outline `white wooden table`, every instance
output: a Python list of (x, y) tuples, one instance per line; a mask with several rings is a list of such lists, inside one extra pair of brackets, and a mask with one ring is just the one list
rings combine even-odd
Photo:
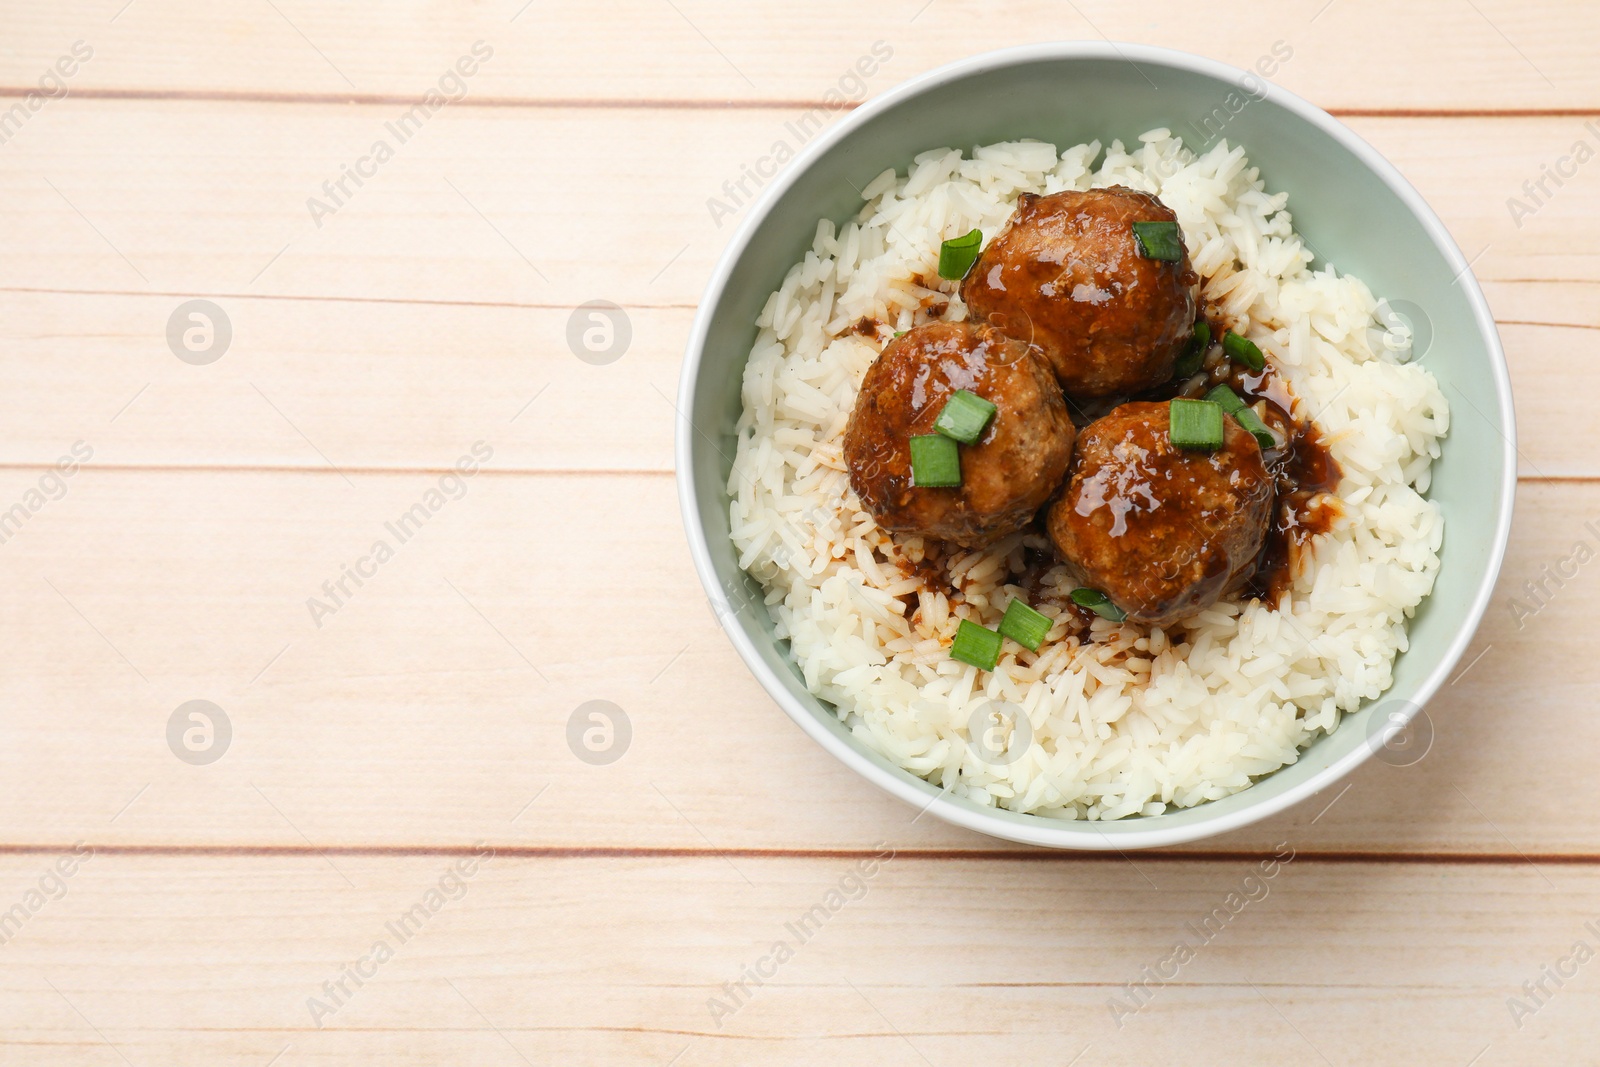
[[(1600, 8), (1555, 0), (1248, 0), (1227, 5), (929, 1), (784, 5), (695, 0), (346, 2), (122, 0), (37, 4), (6, 0), (0, 15), (0, 1054), (4, 1064), (967, 1064), (1594, 1063), (1600, 966), (1567, 962), (1577, 941), (1600, 950), (1596, 580), (1600, 493), (1593, 401), (1600, 379), (1600, 163), (1560, 163), (1580, 139), (1600, 151)], [(1522, 422), (1522, 494), (1504, 580), (1465, 668), (1428, 709), (1437, 735), (1428, 757), (1406, 769), (1376, 763), (1287, 815), (1181, 852), (1100, 857), (1023, 850), (923, 819), (857, 779), (803, 737), (749, 678), (707, 611), (686, 554), (672, 486), (672, 395), (695, 300), (734, 223), (707, 207), (756, 160), (881, 41), (892, 52), (855, 95), (874, 94), (933, 66), (992, 46), (1101, 35), (1185, 48), (1248, 67), (1280, 41), (1293, 48), (1275, 81), (1332, 110), (1394, 161), (1439, 211), (1477, 270), (1502, 325)], [(613, 363), (580, 360), (567, 340), (573, 308), (594, 299), (623, 307), (632, 339)], [(575, 755), (568, 720), (588, 701), (610, 701), (628, 717), (604, 765)], [(1509, 207), (1545, 165), (1568, 172), (1528, 214)], [(1245, 881), (1275, 849), (1294, 856), (1265, 881)], [(1180, 938), (1198, 947), (1176, 972), (1165, 961)], [(483, 460), (469, 480), (451, 473), (476, 444)], [(442, 80), (451, 104), (415, 109)]]

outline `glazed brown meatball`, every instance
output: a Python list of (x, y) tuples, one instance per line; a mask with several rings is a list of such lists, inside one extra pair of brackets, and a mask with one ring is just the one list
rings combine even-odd
[[(990, 327), (940, 322), (914, 328), (889, 343), (866, 374), (843, 440), (851, 484), (866, 510), (888, 531), (936, 538), (971, 547), (985, 544), (1025, 526), (1064, 480), (1076, 434), (1057, 382), (1036, 351)], [(909, 438), (934, 433), (934, 423), (949, 396), (963, 388), (993, 403), (997, 409), (976, 444), (959, 446), (962, 483), (957, 487), (913, 487)]]
[(1167, 403), (1125, 403), (1082, 430), (1066, 490), (1050, 507), (1046, 528), (1057, 549), (1083, 584), (1103, 592), (1135, 622), (1166, 626), (1208, 606), (1251, 574), (1266, 532), (1274, 498), (1273, 484), (1256, 440), (1232, 418), (1224, 418), (1224, 447), (1211, 452), (1179, 449), (1169, 442)]
[(1146, 258), (1139, 250), (1131, 224), (1138, 221), (1176, 221), (1176, 216), (1156, 196), (1119, 186), (1085, 191), (1066, 191), (1042, 197), (1023, 193), (1008, 226), (989, 243), (962, 283), (961, 294), (971, 317), (1040, 347), (1068, 395), (1088, 398), (1136, 393), (1167, 381), (1193, 333), (1197, 279), (1185, 250), (1177, 263)]

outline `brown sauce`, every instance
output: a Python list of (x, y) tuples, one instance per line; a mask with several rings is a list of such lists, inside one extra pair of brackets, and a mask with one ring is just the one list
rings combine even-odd
[[(1265, 420), (1286, 441), (1282, 448), (1267, 453), (1267, 467), (1275, 482), (1277, 497), (1267, 533), (1253, 573), (1241, 593), (1275, 606), (1291, 582), (1299, 550), (1315, 536), (1329, 531), (1342, 512), (1335, 492), (1343, 474), (1313, 420), (1293, 417), (1294, 397), (1286, 381), (1277, 375), (1269, 363), (1262, 371), (1254, 371), (1226, 360), (1212, 371), (1207, 387), (1223, 381), (1248, 404), (1266, 400), (1267, 414)], [(1222, 336), (1213, 326), (1213, 336)]]
[(927, 312), (930, 319), (941, 319), (949, 307), (950, 298), (942, 289), (943, 279), (937, 279), (931, 282), (922, 273), (914, 273), (909, 280), (917, 287), (929, 291), (929, 295), (922, 297), (919, 303), (919, 309)]
[(1314, 422), (1297, 423), (1280, 455), (1267, 464), (1277, 484), (1277, 501), (1255, 571), (1243, 590), (1244, 595), (1258, 598), (1275, 606), (1290, 584), (1298, 552), (1313, 536), (1328, 532), (1341, 513), (1341, 504), (1333, 494), (1342, 475), (1337, 463), (1327, 449)]
[(913, 561), (902, 555), (897, 561), (898, 568), (905, 577), (915, 577), (922, 588), (929, 591), (940, 592), (948, 597), (960, 595), (949, 575), (946, 554), (943, 542), (928, 540), (922, 559)]
[[(1070, 615), (1077, 624), (1076, 629), (1087, 629), (1090, 620), (1095, 617), (1091, 612), (1062, 595), (1056, 585), (1045, 582), (1045, 577), (1061, 562), (1053, 549), (1025, 547), (1023, 551), (1023, 567), (1021, 571), (1008, 574), (1006, 583), (1021, 587), (1026, 604), (1035, 608), (1046, 603), (1056, 609), (1058, 615)], [(1035, 528), (1043, 536), (1043, 526), (1040, 522)]]
[[(1046, 581), (1047, 575), (1061, 563), (1053, 548), (1025, 546), (1021, 549), (1022, 563), (1020, 568), (1008, 568), (1004, 579), (995, 584), (1019, 587), (1024, 603), (1037, 609), (1044, 605), (1054, 608), (1055, 614), (1066, 622), (1069, 635), (1085, 633), (1097, 615), (1073, 602), (1057, 585)], [(945, 542), (925, 538), (922, 559), (913, 560), (902, 554), (893, 561), (901, 576), (916, 579), (920, 591), (943, 594), (953, 607), (966, 601), (961, 582), (950, 575), (950, 565), (965, 549), (950, 549)], [(906, 593), (899, 598), (905, 606), (907, 619), (913, 617), (920, 605), (917, 593)], [(1037, 523), (1029, 530), (1042, 538), (1046, 537), (1042, 523)]]

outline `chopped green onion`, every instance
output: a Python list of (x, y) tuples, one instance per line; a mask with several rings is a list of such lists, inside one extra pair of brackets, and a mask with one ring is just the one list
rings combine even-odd
[(1264, 452), (1277, 446), (1277, 442), (1273, 435), (1252, 408), (1246, 407), (1233, 416), (1255, 439)]
[(1253, 370), (1259, 371), (1265, 368), (1265, 357), (1257, 345), (1248, 339), (1230, 330), (1225, 335), (1223, 341), (1224, 352), (1234, 361), (1242, 364)]
[(963, 279), (979, 257), (982, 243), (982, 230), (975, 228), (963, 236), (944, 241), (941, 245), (938, 272), (941, 277), (953, 280)]
[(1169, 402), (1169, 436), (1174, 446), (1186, 449), (1213, 450), (1221, 447), (1224, 440), (1223, 409), (1214, 401), (1177, 398)]
[(1183, 355), (1176, 362), (1174, 372), (1176, 378), (1185, 379), (1197, 373), (1201, 368), (1211, 340), (1211, 331), (1208, 323), (1202, 319), (1194, 325), (1193, 339)]
[(1000, 634), (1013, 640), (1032, 651), (1037, 651), (1052, 626), (1052, 620), (1029, 606), (1020, 598), (1015, 598), (1009, 604), (999, 627)]
[(1184, 253), (1178, 223), (1165, 221), (1132, 222), (1133, 231), (1142, 256), (1149, 259), (1172, 262), (1180, 261)]
[(961, 480), (958, 446), (954, 440), (939, 434), (911, 436), (910, 446), (913, 486), (922, 487), (945, 487), (960, 486)]
[(1111, 601), (1107, 595), (1096, 589), (1081, 587), (1072, 591), (1070, 597), (1073, 602), (1105, 618), (1115, 622), (1125, 621), (1126, 613)]
[(996, 405), (963, 388), (952, 394), (937, 417), (934, 427), (940, 434), (965, 444), (972, 444), (977, 441), (996, 411)]
[(1208, 393), (1206, 399), (1218, 404), (1227, 414), (1235, 418), (1243, 428), (1254, 436), (1263, 451), (1276, 447), (1276, 440), (1262, 421), (1251, 408), (1226, 385), (1219, 385)]
[(1000, 633), (967, 620), (961, 620), (950, 652), (951, 658), (985, 670), (994, 670), (1002, 647), (1003, 638)]

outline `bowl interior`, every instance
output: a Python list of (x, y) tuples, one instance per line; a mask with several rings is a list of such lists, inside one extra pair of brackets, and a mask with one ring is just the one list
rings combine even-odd
[(767, 192), (707, 295), (698, 373), (687, 387), (680, 428), (687, 508), (699, 519), (729, 632), (771, 689), (776, 678), (779, 701), (839, 740), (830, 747), (880, 783), (911, 800), (938, 790), (859, 745), (824, 705), (806, 691), (728, 538), (728, 482), (742, 374), (763, 302), (810, 245), (818, 218), (844, 222), (860, 208), (858, 190), (889, 166), (904, 172), (914, 154), (943, 145), (961, 148), (1027, 136), (1064, 147), (1092, 140), (1133, 142), (1144, 131), (1165, 126), (1200, 150), (1222, 138), (1244, 147), (1271, 191), (1287, 191), (1294, 224), (1323, 262), (1362, 277), (1374, 291), (1424, 321), (1417, 334), (1426, 364), (1440, 380), (1453, 411), (1452, 431), (1433, 470), (1431, 494), (1446, 514), (1446, 540), (1436, 587), (1409, 625), (1410, 649), (1398, 658), (1392, 690), (1304, 751), (1299, 761), (1233, 796), (1178, 812), (1106, 823), (1070, 823), (985, 808), (949, 797), (937, 802), (937, 814), (1003, 837), (1068, 847), (1132, 847), (1191, 839), (1251, 820), (1250, 810), (1298, 798), (1337, 765), (1344, 772), (1359, 762), (1381, 718), (1422, 704), (1466, 644), (1497, 570), (1509, 515), (1513, 433), (1502, 357), (1476, 285), (1444, 231), (1408, 186), (1393, 187), (1359, 155), (1359, 149), (1324, 129), (1302, 102), (1219, 64), (1133, 46), (1077, 45), (994, 54), (925, 78), (844, 119)]

